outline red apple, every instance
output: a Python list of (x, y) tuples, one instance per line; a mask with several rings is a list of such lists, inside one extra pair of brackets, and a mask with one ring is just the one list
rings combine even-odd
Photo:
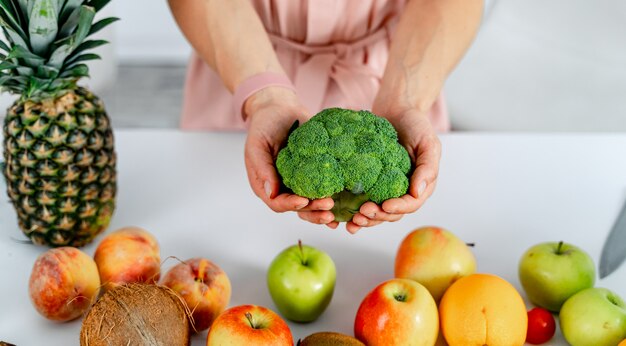
[(284, 320), (277, 314), (271, 310), (261, 306), (251, 305), (240, 305), (226, 310), (214, 321), (209, 331), (206, 346), (225, 345), (238, 346), (261, 345), (267, 345), (280, 346), (284, 345), (293, 346), (293, 338), (290, 329)]
[(438, 227), (423, 227), (410, 232), (403, 240), (398, 248), (395, 260), (395, 277), (415, 280), (427, 288), (435, 300), (439, 302), (445, 291), (453, 282), (460, 278), (476, 272), (476, 261), (474, 255), (466, 244), (449, 231)]
[(179, 294), (185, 301), (192, 312), (193, 320), (193, 324), (196, 331), (201, 331), (209, 328), (218, 315), (223, 312), (228, 305), (231, 294), (231, 284), (229, 279), (225, 272), (218, 266), (209, 260), (202, 258), (193, 258), (177, 265), (171, 268), (162, 279), (161, 284), (170, 288)]
[(77, 318), (87, 311), (98, 296), (100, 287), (100, 281), (97, 267), (92, 258), (77, 248), (71, 247), (61, 247), (48, 250), (38, 257), (32, 269), (29, 284), (29, 293), (32, 303), (40, 314), (49, 319), (57, 321), (67, 321)]
[(355, 337), (369, 346), (384, 345), (388, 346), (397, 345), (434, 345), (437, 339), (439, 328), (438, 309), (433, 297), (425, 287), (413, 280), (396, 278), (381, 283), (366, 295), (359, 307), (356, 316), (354, 327)]
[(136, 227), (126, 227), (111, 233), (101, 240), (95, 252), (94, 258), (99, 270), (101, 281), (106, 290), (116, 286), (128, 283), (154, 283), (158, 281), (160, 274), (160, 259), (159, 246), (155, 237), (143, 229)]

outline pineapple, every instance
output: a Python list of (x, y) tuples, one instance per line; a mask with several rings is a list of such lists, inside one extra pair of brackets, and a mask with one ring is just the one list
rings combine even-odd
[(88, 37), (118, 19), (107, 18), (94, 22), (95, 14), (110, 0), (0, 0), (0, 22), (7, 42), (0, 41), (0, 85), (3, 90), (20, 96), (7, 111), (3, 127), (4, 163), (1, 168), (6, 179), (8, 194), (17, 213), (20, 229), (36, 244), (54, 246), (84, 246), (106, 228), (115, 209), (116, 183), (116, 159), (112, 129), (102, 101), (90, 91), (78, 84), (79, 78), (88, 77), (88, 68), (84, 61), (100, 58), (88, 50), (108, 42), (100, 40), (89, 40)]

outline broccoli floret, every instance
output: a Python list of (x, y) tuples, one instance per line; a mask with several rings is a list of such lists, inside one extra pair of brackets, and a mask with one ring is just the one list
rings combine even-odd
[(298, 195), (311, 199), (331, 197), (336, 201), (333, 210), (335, 220), (341, 222), (351, 220), (353, 216), (366, 201), (372, 201), (379, 204), (388, 199), (405, 195), (408, 189), (411, 163), (407, 150), (399, 144), (396, 130), (385, 118), (379, 117), (368, 111), (356, 111), (338, 108), (330, 108), (322, 111), (293, 131), (289, 136), (286, 147), (279, 152), (276, 162), (276, 166), (284, 185)]

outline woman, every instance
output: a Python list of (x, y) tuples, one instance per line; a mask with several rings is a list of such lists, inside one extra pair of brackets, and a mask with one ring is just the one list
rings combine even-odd
[(280, 179), (274, 167), (274, 160), (294, 119), (304, 121), (322, 109), (332, 107), (372, 110), (375, 114), (386, 117), (398, 130), (400, 141), (408, 150), (416, 168), (410, 179), (409, 191), (406, 195), (386, 201), (380, 206), (370, 202), (364, 204), (346, 227), (350, 233), (387, 221), (397, 221), (405, 214), (416, 211), (433, 192), (436, 184), (441, 147), (436, 132), (448, 131), (449, 125), (441, 91), (446, 78), (468, 48), (478, 29), (482, 12), (482, 0), (246, 0), (210, 1), (169, 0), (170, 7), (180, 28), (195, 50), (188, 72), (181, 127), (185, 129), (214, 130), (247, 129), (245, 160), (250, 185), (257, 196), (276, 212), (296, 211), (302, 219), (336, 229), (337, 225), (330, 210), (334, 204), (331, 198), (312, 200), (279, 191)]

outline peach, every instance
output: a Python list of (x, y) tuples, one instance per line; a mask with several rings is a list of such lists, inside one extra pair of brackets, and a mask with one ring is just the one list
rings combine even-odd
[(29, 294), (32, 302), (38, 312), (45, 317), (51, 320), (64, 322), (77, 318), (87, 311), (98, 296), (100, 289), (100, 280), (96, 264), (92, 258), (77, 248), (71, 247), (61, 247), (48, 250), (40, 255), (34, 263), (29, 282)]
[(177, 265), (171, 268), (162, 279), (161, 284), (170, 288), (179, 294), (184, 300), (192, 312), (194, 327), (196, 331), (201, 331), (209, 328), (218, 315), (223, 312), (229, 303), (231, 292), (231, 284), (229, 279), (225, 272), (219, 267), (208, 259), (200, 258), (193, 258)]
[(99, 270), (100, 278), (106, 290), (127, 283), (154, 283), (158, 281), (160, 274), (160, 257), (159, 246), (155, 237), (143, 229), (136, 227), (126, 227), (117, 230), (111, 233), (101, 240), (94, 254), (94, 258)]

